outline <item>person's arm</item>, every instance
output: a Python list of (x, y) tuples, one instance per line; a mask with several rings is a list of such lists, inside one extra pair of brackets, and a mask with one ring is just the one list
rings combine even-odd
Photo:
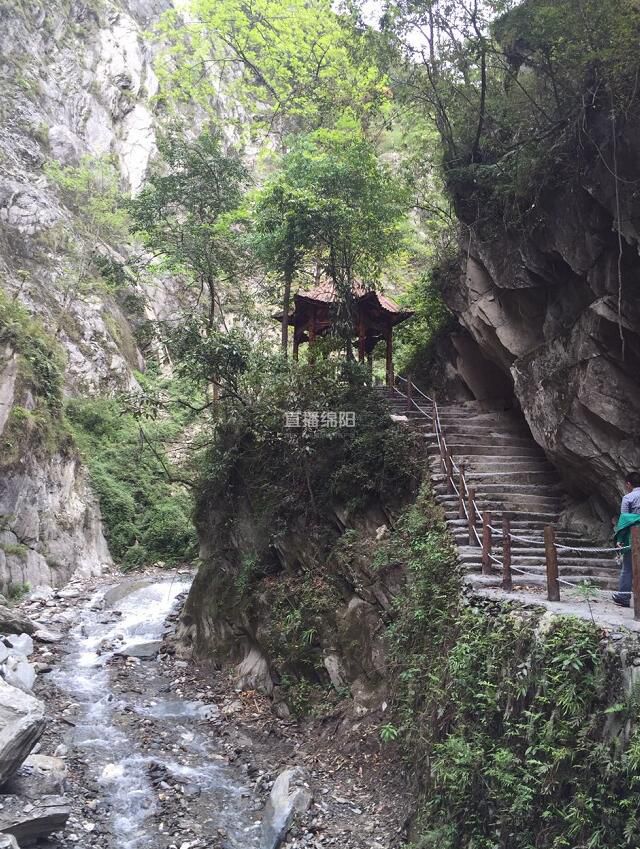
[(630, 499), (630, 494), (625, 494), (622, 499), (620, 513), (623, 514), (627, 514), (631, 512)]

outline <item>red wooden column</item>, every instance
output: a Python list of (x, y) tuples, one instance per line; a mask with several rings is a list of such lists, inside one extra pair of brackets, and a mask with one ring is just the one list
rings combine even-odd
[(309, 324), (308, 329), (309, 344), (311, 345), (315, 342), (316, 336), (316, 312), (315, 305), (312, 309), (311, 316)]
[(393, 352), (393, 347), (392, 326), (390, 322), (385, 332), (386, 346), (386, 369), (387, 387), (392, 388), (394, 384)]
[(366, 353), (366, 334), (364, 318), (361, 307), (359, 307), (358, 314), (358, 346), (359, 362), (364, 364)]
[(293, 340), (293, 359), (297, 362), (299, 358), (299, 342), (298, 329), (294, 327)]

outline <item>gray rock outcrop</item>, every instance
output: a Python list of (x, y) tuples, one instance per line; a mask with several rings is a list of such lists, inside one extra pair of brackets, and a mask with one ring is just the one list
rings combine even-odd
[[(44, 731), (44, 705), (32, 696), (0, 680), (0, 785), (4, 784), (17, 770), (29, 755)], [(0, 822), (0, 831), (6, 830)]]
[(563, 474), (574, 494), (599, 499), (601, 516), (617, 509), (625, 471), (640, 468), (640, 267), (640, 202), (630, 188), (640, 179), (640, 161), (637, 156), (640, 122), (629, 116), (617, 140), (623, 237), (622, 248), (618, 241), (615, 179), (609, 163), (613, 154), (609, 116), (593, 111), (586, 130), (592, 142), (576, 153), (580, 175), (569, 177), (564, 185), (542, 192), (522, 223), (509, 225), (495, 219), (486, 233), (469, 218), (470, 205), (462, 195), (457, 198), (458, 213), (474, 235), (465, 245), (463, 278), (449, 281), (443, 295), (471, 338), (459, 361), (460, 371), (480, 352), (498, 368), (526, 417), (535, 438)]
[(25, 634), (32, 635), (36, 629), (36, 625), (26, 616), (14, 608), (7, 607), (4, 605), (0, 605), (0, 634), (13, 634), (18, 635)]

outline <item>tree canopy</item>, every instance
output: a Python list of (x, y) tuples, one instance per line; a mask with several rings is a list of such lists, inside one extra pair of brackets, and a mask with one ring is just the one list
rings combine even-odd
[(239, 205), (249, 179), (248, 172), (239, 155), (233, 152), (225, 153), (221, 133), (213, 128), (204, 132), (195, 140), (188, 139), (179, 130), (173, 130), (158, 141), (160, 159), (142, 191), (128, 204), (134, 229), (146, 247), (162, 258), (166, 265), (195, 284), (197, 301), (206, 305), (209, 327), (213, 328), (224, 307), (224, 293), (235, 279), (237, 252), (232, 233), (230, 215)]
[(379, 67), (373, 51), (367, 49), (372, 32), (359, 24), (356, 15), (337, 12), (330, 0), (250, 0), (189, 0), (185, 13), (174, 10), (164, 16), (159, 32), (163, 42), (171, 45), (164, 55), (163, 72), (178, 98), (194, 99), (208, 107), (224, 98), (228, 108), (230, 98), (234, 103), (237, 123), (254, 134), (272, 133), (283, 138), (291, 133), (332, 126), (341, 115), (349, 113), (366, 123), (369, 117), (385, 107), (389, 94), (386, 76)]

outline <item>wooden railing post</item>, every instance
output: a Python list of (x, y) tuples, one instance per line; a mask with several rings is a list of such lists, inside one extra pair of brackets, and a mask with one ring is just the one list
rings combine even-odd
[(560, 591), (558, 577), (558, 567), (557, 550), (555, 542), (555, 531), (552, 525), (546, 525), (544, 531), (547, 583), (548, 601), (560, 601)]
[(467, 503), (468, 521), (469, 543), (470, 546), (477, 545), (477, 540), (474, 531), (476, 524), (476, 517), (474, 504), (475, 498), (475, 488), (472, 487), (467, 489)]
[(509, 514), (503, 514), (502, 528), (503, 538), (503, 568), (502, 589), (509, 592), (513, 589), (512, 573), (511, 568), (511, 522)]
[(466, 491), (465, 468), (465, 464), (463, 460), (460, 464), (459, 481), (459, 519), (465, 519), (465, 497)]
[(631, 527), (631, 534), (630, 538), (631, 544), (632, 570), (632, 581), (633, 599), (634, 619), (640, 620), (640, 526), (636, 525)]
[(482, 574), (487, 575), (492, 574), (492, 562), (491, 560), (492, 546), (491, 513), (486, 511), (482, 513)]
[(455, 491), (453, 483), (453, 465), (451, 455), (447, 445), (445, 444), (445, 470), (447, 486), (447, 492), (452, 495)]
[(410, 372), (407, 376), (407, 394), (406, 392), (407, 399), (407, 403), (406, 407), (407, 411), (411, 410), (413, 406), (412, 399), (412, 384), (411, 375)]

